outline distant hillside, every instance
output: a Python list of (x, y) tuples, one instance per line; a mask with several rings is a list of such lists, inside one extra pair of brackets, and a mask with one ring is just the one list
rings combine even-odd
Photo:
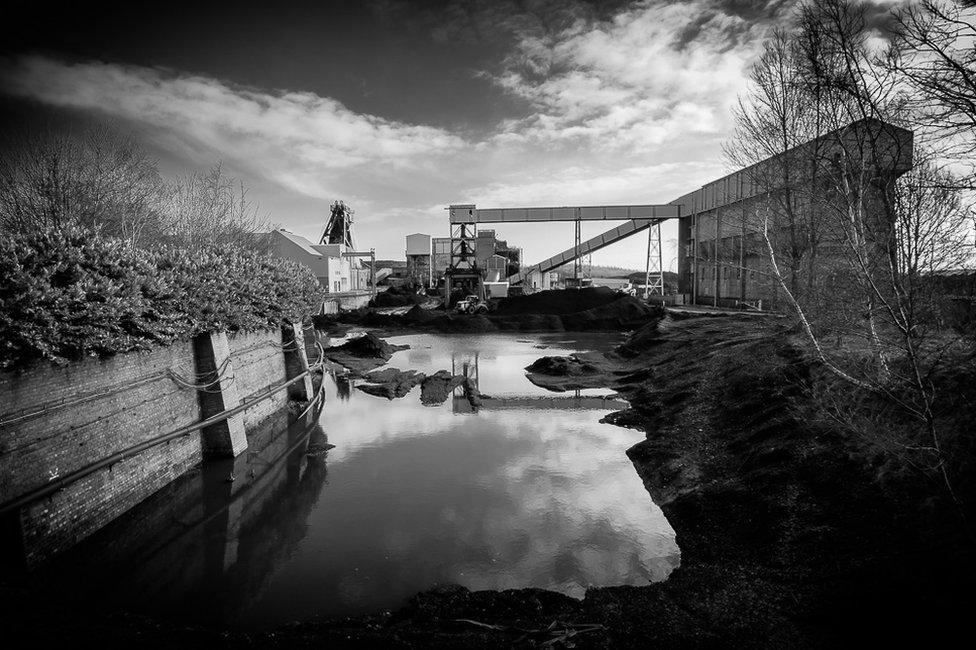
[[(583, 263), (583, 275), (591, 277), (601, 277), (606, 278), (625, 277), (638, 272), (637, 270), (620, 267), (594, 265), (590, 267)], [(560, 278), (573, 277), (574, 267), (571, 263), (555, 269)]]
[[(607, 266), (593, 265), (591, 268), (584, 264), (583, 267), (583, 273), (584, 277), (606, 278), (628, 278), (637, 283), (643, 283), (645, 276), (645, 271), (612, 266)], [(571, 263), (558, 268), (556, 271), (561, 279), (573, 276), (573, 266)], [(664, 275), (665, 281), (676, 284), (678, 277), (676, 273), (665, 270)]]

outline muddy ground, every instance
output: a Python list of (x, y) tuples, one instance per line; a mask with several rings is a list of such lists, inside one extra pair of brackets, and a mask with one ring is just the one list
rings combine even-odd
[(327, 332), (339, 332), (350, 324), (393, 330), (401, 328), (448, 333), (482, 333), (498, 331), (629, 331), (640, 327), (650, 319), (660, 314), (661, 308), (602, 286), (571, 291), (561, 290), (540, 291), (530, 295), (507, 298), (494, 303), (490, 313), (473, 315), (461, 315), (441, 309), (430, 310), (416, 304), (404, 314), (387, 314), (372, 308), (366, 308), (333, 316), (316, 316), (316, 326)]
[(954, 512), (924, 476), (908, 473), (880, 478), (875, 461), (856, 442), (809, 416), (810, 386), (822, 380), (817, 367), (808, 361), (790, 324), (751, 319), (666, 317), (649, 323), (612, 354), (539, 361), (531, 367), (533, 381), (552, 387), (601, 387), (618, 391), (632, 406), (607, 418), (611, 422), (645, 431), (647, 438), (627, 451), (648, 491), (676, 531), (682, 565), (664, 582), (642, 587), (591, 588), (582, 601), (535, 589), (477, 593), (449, 585), (418, 595), (402, 610), (351, 619), (295, 622), (271, 633), (256, 636), (201, 629), (177, 629), (122, 615), (103, 620), (72, 620), (70, 615), (50, 616), (36, 635), (37, 645), (86, 637), (102, 639), (107, 646), (176, 647), (642, 647), (676, 648), (785, 647), (814, 648), (945, 643), (959, 632), (967, 634), (973, 603), (974, 569), (971, 543), (963, 536)]

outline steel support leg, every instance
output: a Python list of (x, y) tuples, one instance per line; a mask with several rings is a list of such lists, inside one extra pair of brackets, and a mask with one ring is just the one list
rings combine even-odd
[[(582, 263), (581, 256), (576, 255), (574, 262), (574, 278), (577, 289), (580, 285), (581, 269)], [(575, 222), (575, 238), (574, 247), (578, 250), (581, 243), (581, 222), (578, 218)]]
[(648, 241), (644, 296), (646, 300), (651, 294), (664, 295), (663, 268), (661, 241), (660, 222), (652, 225), (648, 230)]

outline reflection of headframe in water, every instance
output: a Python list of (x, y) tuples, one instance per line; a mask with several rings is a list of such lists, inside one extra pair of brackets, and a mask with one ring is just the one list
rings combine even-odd
[[(452, 374), (456, 375), (460, 374), (470, 381), (473, 387), (480, 390), (479, 381), (479, 353), (475, 352), (473, 356), (469, 355), (465, 355), (460, 361), (457, 357), (456, 353), (452, 352)], [(464, 396), (464, 389), (463, 385), (455, 388), (453, 394), (456, 396)]]
[(468, 391), (473, 388), (476, 393), (479, 389), (479, 355), (476, 351), (473, 355), (464, 355), (459, 359), (452, 351), (452, 374), (465, 376), (465, 380), (461, 385), (454, 388), (452, 392), (452, 409), (454, 413), (469, 413), (477, 411), (468, 398)]
[(347, 375), (343, 374), (341, 375), (333, 371), (332, 375), (337, 391), (337, 398), (341, 401), (348, 401), (351, 395), (352, 381)]

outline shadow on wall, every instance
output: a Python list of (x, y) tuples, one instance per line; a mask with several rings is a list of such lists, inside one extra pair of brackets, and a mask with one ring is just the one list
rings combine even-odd
[(320, 409), (316, 408), (304, 420), (282, 430), (287, 421), (287, 412), (266, 422), (252, 439), (252, 448), (237, 458), (214, 462), (190, 472), (31, 576), (32, 583), (48, 606), (58, 602), (79, 612), (89, 608), (123, 608), (162, 617), (171, 616), (202, 623), (228, 621), (262, 593), (262, 587), (305, 537), (306, 521), (327, 482), (327, 436), (317, 421)]

